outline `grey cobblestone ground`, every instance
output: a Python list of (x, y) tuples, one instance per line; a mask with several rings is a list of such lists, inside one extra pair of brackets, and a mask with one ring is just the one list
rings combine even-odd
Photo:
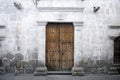
[(84, 76), (79, 77), (79, 76), (64, 75), (54, 75), (40, 76), (33, 76), (33, 74), (22, 74), (15, 76), (12, 74), (7, 74), (3, 75), (0, 75), (0, 80), (120, 80), (120, 75), (96, 75), (92, 74)]

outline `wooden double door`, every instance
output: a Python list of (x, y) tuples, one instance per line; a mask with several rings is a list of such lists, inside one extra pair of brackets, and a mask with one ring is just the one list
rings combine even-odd
[(51, 71), (67, 71), (71, 70), (74, 64), (74, 28), (72, 23), (48, 23), (46, 29), (46, 65), (48, 70)]

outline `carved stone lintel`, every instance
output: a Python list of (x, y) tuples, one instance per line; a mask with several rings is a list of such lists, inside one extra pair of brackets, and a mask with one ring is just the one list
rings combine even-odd
[(83, 26), (84, 22), (75, 22), (73, 23), (76, 30), (76, 31), (80, 31)]
[(37, 21), (37, 26), (46, 26), (47, 24), (47, 22), (41, 21)]
[(59, 12), (57, 11), (62, 12), (79, 12), (83, 13), (84, 9), (82, 6), (82, 8), (80, 7), (81, 8), (77, 7), (74, 8), (70, 7), (37, 7), (40, 12), (55, 12), (55, 11)]
[(79, 26), (83, 26), (84, 22), (75, 22), (73, 23), (75, 27)]

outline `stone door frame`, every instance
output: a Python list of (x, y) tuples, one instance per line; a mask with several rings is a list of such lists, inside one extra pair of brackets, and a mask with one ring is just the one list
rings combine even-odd
[[(37, 27), (42, 28), (42, 30), (45, 33), (42, 35), (42, 41), (41, 42), (42, 42), (42, 49), (41, 49), (42, 51), (38, 51), (38, 58), (40, 56), (41, 57), (42, 56), (42, 59), (39, 59), (39, 61), (43, 63), (44, 67), (46, 67), (46, 27), (48, 22), (49, 23), (50, 21), (37, 21)], [(77, 34), (77, 32), (80, 32), (80, 29), (83, 27), (83, 22), (81, 21), (80, 22), (77, 22), (77, 21), (76, 22), (70, 22), (68, 21), (68, 22), (63, 22), (63, 21), (55, 21), (51, 23), (55, 23), (56, 22), (56, 23), (73, 23), (73, 26), (74, 26), (74, 66), (73, 67), (76, 67), (78, 63), (79, 64), (79, 60), (78, 60), (78, 52), (76, 48), (78, 43), (77, 36), (76, 34)], [(38, 45), (38, 47), (41, 47), (41, 45)], [(80, 52), (80, 51), (79, 52)], [(42, 53), (41, 52), (42, 52)], [(80, 54), (80, 53), (79, 54)], [(41, 60), (42, 60), (42, 61)], [(43, 66), (42, 67), (43, 67)]]

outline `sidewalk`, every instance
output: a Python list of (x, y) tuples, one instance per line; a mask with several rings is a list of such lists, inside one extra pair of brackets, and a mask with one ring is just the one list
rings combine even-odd
[(96, 74), (91, 74), (84, 76), (79, 76), (65, 75), (54, 75), (40, 76), (33, 76), (33, 74), (20, 74), (16, 76), (12, 75), (14, 74), (9, 73), (8, 74), (2, 75), (0, 75), (0, 80), (120, 80), (120, 75), (110, 75)]

